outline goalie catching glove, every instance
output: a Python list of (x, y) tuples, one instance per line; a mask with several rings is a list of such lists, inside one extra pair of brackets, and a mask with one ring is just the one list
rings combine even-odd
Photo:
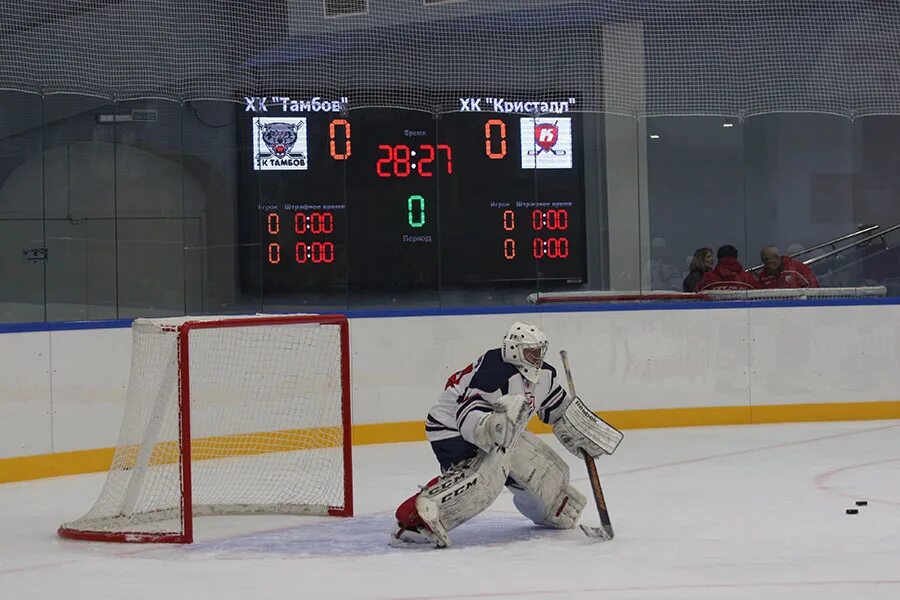
[(524, 395), (504, 395), (493, 403), (493, 412), (486, 413), (475, 426), (475, 445), (487, 452), (491, 451), (494, 447), (501, 448), (505, 450), (511, 447), (518, 438), (530, 416), (530, 407)]
[(564, 447), (577, 457), (582, 458), (581, 450), (586, 451), (589, 456), (595, 458), (605, 454), (612, 454), (616, 449), (623, 438), (622, 433), (589, 410), (579, 398), (575, 397), (553, 427), (554, 434)]

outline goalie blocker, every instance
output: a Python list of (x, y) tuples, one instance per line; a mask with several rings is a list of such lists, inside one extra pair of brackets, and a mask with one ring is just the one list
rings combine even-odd
[(553, 426), (554, 433), (563, 446), (577, 457), (582, 458), (582, 449), (590, 456), (595, 458), (605, 454), (613, 454), (624, 437), (622, 433), (594, 413), (576, 396), (567, 407), (561, 418)]

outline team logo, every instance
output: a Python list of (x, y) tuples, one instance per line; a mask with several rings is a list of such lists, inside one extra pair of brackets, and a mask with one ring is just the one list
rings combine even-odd
[(571, 118), (521, 118), (522, 164), (522, 169), (547, 168), (572, 168), (572, 153)]
[(306, 117), (255, 117), (253, 121), (253, 148), (254, 170), (306, 170), (308, 161), (306, 121)]
[(558, 120), (551, 124), (547, 123), (536, 124), (534, 128), (534, 140), (538, 148), (536, 152), (530, 150), (528, 155), (535, 155), (544, 152), (549, 152), (555, 155), (565, 155), (565, 150), (554, 150), (559, 138)]

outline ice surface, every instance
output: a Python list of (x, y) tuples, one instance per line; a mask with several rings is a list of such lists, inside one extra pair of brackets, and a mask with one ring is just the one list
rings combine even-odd
[[(189, 546), (120, 545), (62, 540), (54, 535), (58, 524), (81, 515), (91, 504), (102, 486), (103, 474), (0, 485), (0, 600), (55, 599), (319, 599), (590, 599), (893, 599), (900, 598), (900, 420), (867, 422), (723, 427), (629, 431), (615, 456), (597, 461), (617, 537), (609, 543), (587, 538), (577, 530), (557, 531), (538, 529), (516, 512), (506, 491), (490, 510), (453, 532), (454, 548), (422, 551), (390, 548), (387, 543), (394, 507), (434, 474), (437, 466), (426, 443), (355, 447), (356, 517), (351, 519), (284, 516), (213, 517), (196, 519), (197, 543)], [(549, 437), (545, 438), (571, 462), (575, 486), (589, 493), (583, 465)], [(856, 516), (843, 513), (856, 500), (869, 500)], [(582, 521), (597, 524), (595, 508), (589, 503)]]

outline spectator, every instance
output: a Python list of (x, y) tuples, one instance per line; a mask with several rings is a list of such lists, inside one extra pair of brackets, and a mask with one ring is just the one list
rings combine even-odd
[(683, 281), (682, 288), (683, 292), (693, 292), (705, 273), (711, 270), (714, 264), (713, 253), (711, 248), (704, 247), (695, 251), (690, 262), (689, 272)]
[(681, 269), (677, 267), (668, 260), (667, 243), (665, 238), (657, 237), (652, 239), (649, 266), (651, 277), (651, 287), (654, 289), (666, 290), (677, 289), (678, 284), (681, 277)]
[(758, 285), (757, 279), (751, 273), (746, 273), (743, 267), (737, 259), (738, 251), (733, 245), (723, 245), (717, 251), (717, 257), (718, 261), (715, 267), (703, 275), (696, 288), (698, 292), (710, 290), (746, 290), (755, 289)]
[(775, 246), (771, 245), (763, 248), (760, 253), (764, 267), (759, 276), (759, 287), (768, 289), (781, 288), (805, 288), (809, 287), (818, 288), (819, 284), (810, 267), (799, 261), (786, 256), (780, 256), (780, 250)]

